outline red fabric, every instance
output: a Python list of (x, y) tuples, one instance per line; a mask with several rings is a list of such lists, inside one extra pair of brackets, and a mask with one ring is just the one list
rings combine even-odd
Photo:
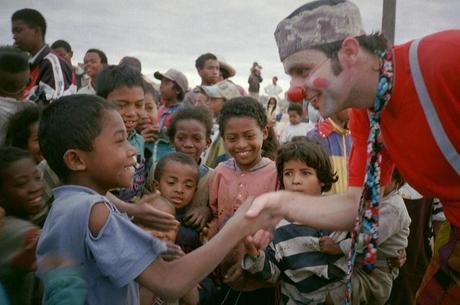
[[(426, 120), (415, 90), (409, 66), (409, 52), (410, 42), (394, 48), (394, 61), (395, 81), (392, 97), (389, 103), (382, 112), (381, 127), (384, 143), (392, 159), (405, 179), (418, 191), (426, 197), (438, 197), (443, 202), (446, 216), (456, 227), (460, 227), (460, 177), (446, 160), (439, 149)], [(460, 37), (460, 30), (452, 30), (434, 34), (423, 38), (419, 45), (419, 63), (429, 94), (447, 135), (458, 152), (460, 151)], [(366, 112), (362, 110), (352, 110), (350, 121), (350, 128), (353, 139), (353, 146), (350, 158), (350, 185), (359, 186), (364, 176), (364, 165), (366, 161), (366, 149), (369, 124), (365, 116)], [(382, 176), (386, 175), (383, 170)]]

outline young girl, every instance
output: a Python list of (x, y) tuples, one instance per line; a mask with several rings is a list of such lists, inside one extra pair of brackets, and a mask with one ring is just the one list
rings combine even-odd
[[(260, 279), (274, 284), (280, 282), (282, 295), (281, 304), (323, 304), (330, 289), (342, 289), (341, 282), (336, 282), (345, 276), (346, 265), (341, 261), (337, 267), (339, 256), (320, 253), (319, 237), (331, 233), (281, 220), (277, 227), (270, 245), (266, 250), (258, 249), (251, 243), (245, 243), (247, 253), (242, 261), (243, 269), (248, 270)], [(299, 192), (311, 195), (319, 195), (330, 190), (331, 186), (337, 179), (325, 150), (319, 142), (306, 139), (290, 142), (280, 148), (276, 164), (280, 188), (288, 191)]]
[[(179, 299), (217, 266), (220, 261), (243, 237), (254, 232), (263, 227), (269, 227), (275, 222), (270, 215), (264, 215), (260, 218), (249, 220), (244, 216), (250, 204), (245, 204), (243, 209), (235, 215), (212, 241), (179, 259), (166, 263), (159, 255), (165, 250), (164, 243), (154, 238), (132, 223), (126, 214), (122, 213), (104, 196), (110, 188), (129, 187), (132, 182), (136, 151), (127, 141), (127, 133), (122, 119), (114, 105), (97, 96), (83, 95), (72, 95), (58, 99), (45, 109), (39, 129), (40, 146), (49, 165), (64, 182), (63, 186), (54, 190), (55, 201), (46, 221), (37, 248), (37, 258), (40, 262), (47, 254), (66, 255), (82, 268), (89, 289), (85, 304), (135, 304), (139, 302), (137, 282), (168, 301)], [(42, 276), (40, 268), (38, 274)]]
[(184, 107), (177, 112), (172, 119), (168, 133), (171, 144), (175, 147), (176, 151), (184, 153), (192, 157), (199, 165), (199, 179), (197, 188), (194, 194), (189, 208), (184, 218), (186, 225), (193, 227), (200, 231), (209, 219), (210, 215), (210, 211), (208, 203), (209, 199), (209, 183), (213, 170), (201, 162), (201, 156), (211, 142), (211, 135), (213, 124), (211, 112), (206, 107), (200, 106), (194, 107)]
[[(210, 184), (210, 205), (214, 217), (204, 230), (207, 239), (224, 226), (247, 198), (276, 190), (276, 170), (275, 163), (269, 159), (262, 157), (262, 144), (267, 135), (267, 118), (263, 106), (251, 97), (239, 97), (230, 100), (225, 103), (220, 113), (219, 120), (220, 133), (228, 152), (232, 158), (218, 165)], [(245, 250), (242, 242), (224, 261), (221, 265), (221, 271), (225, 281), (237, 287), (250, 289), (242, 276), (240, 262)], [(242, 293), (233, 290), (227, 285), (221, 290), (222, 296), (219, 302), (240, 302), (240, 304), (270, 304), (273, 300), (273, 291), (259, 290), (254, 292)]]
[(35, 252), (40, 231), (40, 227), (31, 222), (31, 218), (40, 211), (42, 202), (43, 185), (40, 174), (30, 154), (24, 150), (14, 147), (1, 147), (0, 152), (0, 205), (6, 212), (3, 225), (0, 229), (0, 281), (4, 286), (12, 304), (31, 304), (41, 299), (35, 288), (35, 279), (34, 272), (36, 267)]

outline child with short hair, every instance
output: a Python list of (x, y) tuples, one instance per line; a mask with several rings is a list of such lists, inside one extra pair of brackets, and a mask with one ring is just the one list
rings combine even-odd
[(288, 107), (289, 124), (284, 127), (281, 131), (280, 136), (280, 143), (283, 144), (289, 142), (293, 137), (298, 136), (306, 136), (309, 130), (311, 130), (314, 126), (314, 124), (302, 122), (303, 113), (303, 109), (301, 105), (297, 103), (290, 103)]
[(126, 202), (134, 202), (138, 200), (144, 188), (146, 173), (144, 152), (145, 148), (145, 140), (135, 129), (144, 113), (144, 81), (140, 72), (127, 65), (121, 65), (117, 66), (109, 66), (100, 73), (97, 79), (97, 95), (102, 97), (115, 105), (122, 118), (128, 134), (128, 142), (136, 148), (136, 168), (133, 183), (130, 188), (124, 188), (113, 192), (118, 198)]
[(209, 108), (213, 115), (214, 124), (211, 136), (211, 144), (203, 156), (203, 161), (208, 167), (214, 168), (221, 162), (228, 160), (230, 156), (228, 154), (225, 149), (221, 135), (219, 131), (219, 125), (217, 121), (221, 110), (226, 101), (241, 96), (239, 91), (235, 84), (228, 80), (224, 80), (211, 86), (200, 86), (200, 87), (206, 95), (205, 105)]
[[(204, 237), (209, 239), (229, 221), (247, 198), (276, 190), (276, 169), (275, 164), (272, 160), (262, 157), (262, 145), (267, 136), (267, 118), (263, 106), (252, 97), (239, 97), (227, 101), (222, 108), (218, 120), (221, 137), (228, 152), (232, 158), (219, 164), (214, 172), (209, 191), (210, 197), (209, 201), (214, 217), (204, 230)], [(240, 262), (244, 253), (244, 247), (241, 242), (225, 260), (220, 267), (224, 281), (236, 287), (247, 288), (246, 278), (240, 279), (241, 271)], [(243, 304), (270, 304), (273, 300), (273, 291), (265, 289), (242, 293), (234, 290), (228, 286), (223, 286), (221, 297), (231, 303), (231, 300), (238, 300)]]
[[(149, 229), (147, 229), (148, 232), (157, 238), (168, 243), (168, 249), (170, 245), (175, 243), (179, 232), (179, 227), (166, 231), (160, 231)], [(160, 196), (151, 202), (152, 207), (169, 214), (176, 217), (176, 209), (174, 205), (168, 200), (164, 197)], [(149, 305), (156, 304), (160, 305), (162, 304), (167, 305), (172, 303), (165, 303), (165, 301), (161, 299), (161, 297), (156, 296), (146, 289), (141, 286), (140, 293), (140, 305)], [(179, 302), (173, 303), (174, 304), (193, 305), (197, 305), (199, 301), (199, 296), (198, 287), (194, 287), (181, 298)], [(168, 260), (178, 259), (186, 254), (178, 247), (178, 250), (174, 251), (174, 256), (168, 256)], [(166, 259), (164, 254), (162, 255), (163, 259)]]
[[(345, 276), (346, 266), (344, 258), (339, 261), (340, 255), (328, 255), (320, 252), (320, 237), (331, 233), (282, 220), (277, 226), (272, 240), (267, 249), (259, 249), (246, 240), (246, 247), (247, 253), (242, 261), (242, 267), (262, 280), (272, 283), (281, 283), (281, 304), (323, 304), (330, 289), (342, 289), (340, 280)], [(331, 186), (337, 179), (327, 154), (321, 143), (307, 139), (287, 143), (280, 148), (276, 162), (277, 168), (278, 181), (281, 189), (313, 195), (319, 195), (330, 190)]]
[[(191, 208), (190, 204), (198, 184), (199, 174), (198, 163), (190, 156), (180, 152), (176, 152), (167, 155), (160, 160), (155, 168), (154, 177), (155, 188), (159, 191), (161, 195), (171, 202), (176, 207), (176, 218), (181, 224), (175, 241), (182, 249), (186, 254), (201, 246), (200, 236), (198, 228), (193, 228), (187, 225), (187, 211)], [(200, 282), (199, 295), (199, 300), (200, 304), (206, 304), (215, 293), (215, 286), (213, 281), (208, 277)]]
[(213, 170), (201, 162), (201, 157), (203, 153), (211, 143), (211, 134), (213, 125), (211, 113), (206, 107), (200, 106), (193, 107), (184, 107), (177, 112), (172, 119), (168, 133), (170, 141), (177, 151), (190, 155), (199, 165), (199, 179), (197, 188), (191, 201), (190, 206), (185, 214), (184, 219), (186, 225), (194, 227), (199, 231), (204, 227), (210, 216), (209, 201), (209, 184)]
[(42, 203), (43, 185), (40, 174), (33, 159), (27, 151), (14, 147), (0, 147), (0, 205), (6, 212), (3, 226), (0, 230), (0, 281), (4, 286), (11, 304), (35, 304), (40, 298), (35, 285), (36, 281), (34, 273), (36, 266), (35, 252), (40, 231), (40, 227), (35, 224), (30, 220), (41, 210)]
[(25, 101), (21, 99), (23, 93), (29, 81), (30, 73), (28, 59), (27, 55), (17, 48), (8, 46), (0, 46), (0, 145), (4, 145), (5, 141), (8, 123), (11, 116), (18, 111), (24, 109), (26, 106), (34, 104), (29, 101)]
[(245, 236), (254, 232), (262, 227), (274, 225), (269, 214), (253, 220), (244, 216), (250, 204), (245, 204), (241, 212), (237, 213), (214, 239), (204, 246), (179, 259), (169, 262), (163, 261), (159, 256), (165, 249), (163, 242), (154, 238), (132, 223), (126, 214), (121, 213), (104, 195), (112, 188), (131, 186), (134, 170), (136, 150), (127, 142), (127, 134), (124, 122), (114, 105), (97, 96), (85, 95), (75, 95), (61, 98), (49, 106), (43, 113), (39, 129), (40, 146), (46, 160), (65, 184), (61, 187), (55, 189), (55, 201), (46, 221), (38, 243), (37, 256), (39, 261), (47, 254), (66, 255), (82, 268), (89, 288), (86, 304), (135, 304), (139, 302), (137, 282), (166, 300), (178, 299), (197, 284), (207, 274), (212, 271), (223, 257)]
[(33, 158), (36, 164), (38, 164), (43, 160), (43, 156), (41, 154), (38, 139), (38, 128), (41, 112), (39, 105), (31, 104), (26, 107), (12, 116), (8, 125), (6, 140), (7, 145), (14, 146), (28, 151)]

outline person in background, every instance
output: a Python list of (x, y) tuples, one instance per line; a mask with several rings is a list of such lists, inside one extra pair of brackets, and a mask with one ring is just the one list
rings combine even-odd
[(4, 144), (6, 139), (6, 135), (10, 118), (13, 114), (33, 104), (32, 102), (22, 100), (23, 93), (29, 81), (30, 73), (27, 55), (19, 49), (14, 47), (1, 46), (0, 49), (0, 147)]
[(106, 54), (102, 51), (98, 49), (88, 49), (84, 57), (84, 67), (85, 73), (90, 79), (87, 85), (82, 87), (78, 91), (79, 94), (91, 94), (96, 95), (97, 79), (98, 75), (106, 68), (108, 64), (108, 60)]
[(228, 80), (224, 80), (212, 86), (199, 86), (207, 96), (205, 102), (206, 106), (210, 109), (213, 115), (213, 120), (214, 122), (211, 137), (211, 143), (203, 155), (202, 162), (211, 168), (215, 168), (219, 163), (228, 159), (229, 158), (224, 146), (223, 140), (220, 134), (218, 122), (218, 119), (220, 112), (226, 101), (240, 96), (239, 90), (233, 83)]
[(73, 94), (76, 92), (76, 84), (73, 83), (73, 72), (72, 67), (68, 62), (52, 53), (50, 48), (45, 42), (45, 37), (47, 26), (45, 19), (41, 13), (34, 9), (26, 8), (17, 11), (11, 16), (13, 38), (17, 47), (29, 53), (31, 58), (29, 59), (31, 80), (28, 84), (23, 93), (22, 98), (41, 103), (46, 104), (62, 96)]
[(276, 96), (279, 100), (280, 96), (280, 95), (283, 91), (281, 87), (277, 84), (278, 78), (277, 76), (273, 76), (272, 81), (272, 83), (268, 85), (264, 88), (264, 90), (267, 96), (271, 97), (272, 96)]
[(120, 60), (119, 65), (123, 65), (123, 64), (131, 66), (134, 69), (140, 72), (142, 72), (142, 66), (141, 62), (138, 58), (130, 56), (125, 56)]
[(38, 139), (38, 127), (41, 114), (41, 110), (39, 106), (35, 104), (30, 105), (12, 116), (7, 129), (7, 133), (6, 144), (26, 150), (33, 158), (36, 164), (39, 164), (43, 159), (40, 149)]
[(72, 72), (73, 70), (72, 79), (72, 83), (76, 84), (78, 90), (81, 86), (81, 80), (83, 76), (82, 70), (72, 65), (72, 61), (73, 53), (71, 46), (67, 41), (63, 40), (57, 40), (51, 44), (51, 49), (53, 53), (62, 58), (72, 66)]
[(199, 75), (201, 79), (201, 84), (199, 85), (206, 86), (210, 86), (216, 84), (219, 80), (219, 72), (220, 74), (219, 66), (219, 62), (217, 58), (214, 54), (210, 53), (206, 53), (201, 55), (197, 58), (195, 62), (195, 66)]
[(260, 83), (262, 83), (263, 79), (261, 75), (262, 66), (261, 66), (256, 62), (254, 62), (250, 70), (250, 75), (248, 79), (248, 82), (249, 86), (248, 91), (250, 96), (257, 100), (259, 100)]
[(340, 193), (348, 191), (348, 163), (351, 147), (351, 136), (348, 127), (348, 123), (349, 119), (348, 110), (344, 110), (331, 116), (330, 117), (315, 124), (315, 127), (307, 133), (307, 137), (315, 139), (323, 143), (330, 158), (334, 169), (338, 176), (338, 181), (333, 184), (330, 193)]
[(302, 122), (303, 109), (301, 105), (297, 103), (290, 103), (287, 110), (289, 117), (289, 124), (283, 127), (280, 134), (280, 143), (283, 144), (289, 142), (293, 137), (298, 136), (306, 136), (307, 134), (314, 126), (313, 124), (309, 123)]

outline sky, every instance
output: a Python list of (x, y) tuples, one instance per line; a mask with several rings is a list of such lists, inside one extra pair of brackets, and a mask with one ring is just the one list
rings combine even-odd
[[(0, 45), (13, 44), (10, 20), (13, 11), (27, 7), (37, 9), (45, 16), (48, 26), (46, 40), (49, 44), (58, 39), (65, 39), (71, 44), (74, 51), (74, 63), (83, 61), (84, 52), (90, 48), (99, 48), (106, 53), (111, 64), (117, 64), (122, 57), (127, 55), (138, 57), (142, 62), (144, 74), (150, 78), (155, 71), (165, 72), (168, 68), (175, 68), (185, 73), (191, 87), (199, 84), (200, 80), (194, 65), (195, 60), (199, 55), (209, 52), (223, 56), (237, 71), (237, 75), (231, 79), (246, 88), (250, 67), (255, 60), (262, 65), (263, 87), (270, 83), (273, 75), (278, 76), (280, 85), (286, 90), (289, 85), (289, 79), (282, 68), (273, 34), (277, 24), (295, 9), (308, 1), (304, 0), (169, 0), (165, 1), (155, 0), (103, 0), (99, 1), (91, 0), (66, 1), (58, 0), (0, 0)], [(455, 28), (460, 29), (460, 0), (397, 0), (395, 43), (400, 43), (442, 30)], [(381, 26), (383, 0), (355, 0), (354, 2), (360, 8), (365, 32), (379, 31)]]

